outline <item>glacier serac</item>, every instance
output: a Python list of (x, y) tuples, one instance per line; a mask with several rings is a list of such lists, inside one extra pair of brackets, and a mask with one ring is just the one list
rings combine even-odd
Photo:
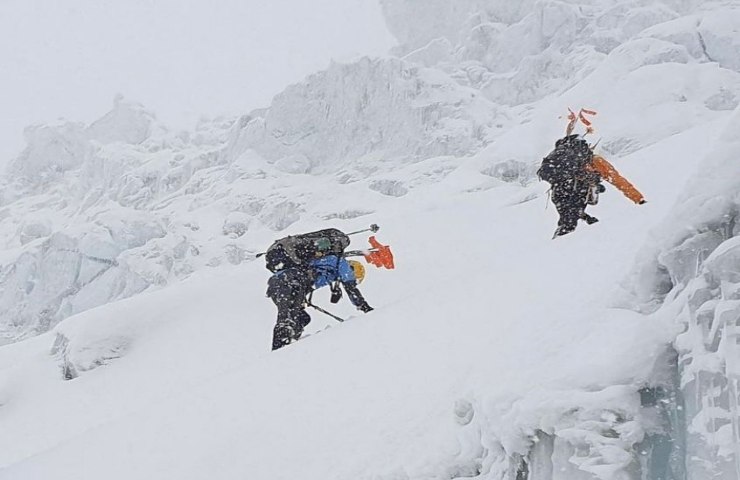
[[(171, 131), (141, 104), (117, 96), (111, 111), (90, 125), (68, 122), (27, 127), (27, 145), (0, 179), (0, 478), (289, 478), (565, 480), (737, 480), (740, 476), (740, 36), (739, 1), (380, 0), (389, 28), (399, 41), (391, 56), (336, 63), (277, 94), (270, 105), (235, 118), (204, 119), (191, 131)], [(329, 225), (350, 229), (380, 222), (380, 238), (395, 247), (398, 270), (370, 273), (363, 289), (376, 312), (335, 327), (316, 313), (312, 327), (321, 333), (272, 355), (268, 350), (274, 311), (263, 293), (267, 272), (253, 257), (276, 237)], [(594, 107), (599, 149), (646, 194), (648, 204), (636, 208), (611, 189), (594, 210), (602, 221), (552, 243), (555, 213), (533, 171), (563, 130), (566, 108)]]

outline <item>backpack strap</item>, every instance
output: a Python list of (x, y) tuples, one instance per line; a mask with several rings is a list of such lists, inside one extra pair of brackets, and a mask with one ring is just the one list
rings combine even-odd
[(342, 292), (340, 287), (339, 272), (340, 264), (342, 257), (338, 255), (336, 257), (337, 259), (335, 267), (335, 280), (331, 283), (330, 287), (332, 295), (331, 298), (331, 303), (336, 303), (340, 300), (342, 296)]

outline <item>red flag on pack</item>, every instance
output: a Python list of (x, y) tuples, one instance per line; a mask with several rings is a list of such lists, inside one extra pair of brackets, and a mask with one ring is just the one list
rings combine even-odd
[(592, 110), (586, 109), (581, 108), (577, 114), (569, 108), (569, 113), (567, 117), (568, 121), (568, 124), (566, 128), (566, 135), (571, 135), (574, 129), (577, 122), (580, 121), (586, 128), (586, 134), (590, 134), (594, 131), (591, 120), (589, 120), (585, 115), (593, 116), (597, 115), (597, 112)]

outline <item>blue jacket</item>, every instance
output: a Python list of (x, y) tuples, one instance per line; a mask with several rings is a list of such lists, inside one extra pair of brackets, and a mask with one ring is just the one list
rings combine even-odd
[[(273, 297), (291, 298), (291, 292), (297, 290), (301, 297), (308, 294), (313, 290), (329, 285), (338, 280), (342, 285), (351, 303), (364, 312), (372, 310), (363, 297), (357, 286), (357, 280), (353, 270), (348, 261), (341, 257), (330, 255), (313, 261), (309, 264), (311, 271), (310, 275), (305, 268), (290, 268), (276, 272), (269, 281), (267, 295)], [(337, 292), (332, 292), (332, 303), (336, 303), (333, 295)], [(308, 284), (313, 276), (313, 285)]]
[(317, 289), (326, 286), (337, 280), (343, 283), (356, 282), (354, 271), (348, 262), (344, 258), (333, 255), (329, 255), (313, 261), (310, 264), (315, 273), (315, 280), (312, 288)]

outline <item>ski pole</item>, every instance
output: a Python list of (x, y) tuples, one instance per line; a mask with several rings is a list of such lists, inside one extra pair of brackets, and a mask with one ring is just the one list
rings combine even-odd
[(317, 306), (309, 302), (307, 305), (323, 313), (340, 322), (344, 322), (345, 320), (344, 319), (333, 314), (320, 307)]
[(368, 254), (373, 252), (377, 252), (379, 250), (376, 248), (369, 248), (371, 249), (361, 250), (353, 250), (347, 251), (342, 254), (343, 257), (364, 256)]
[(369, 228), (345, 234), (348, 236), (366, 232), (372, 232), (374, 233), (378, 231), (380, 227), (376, 224), (371, 224)]

